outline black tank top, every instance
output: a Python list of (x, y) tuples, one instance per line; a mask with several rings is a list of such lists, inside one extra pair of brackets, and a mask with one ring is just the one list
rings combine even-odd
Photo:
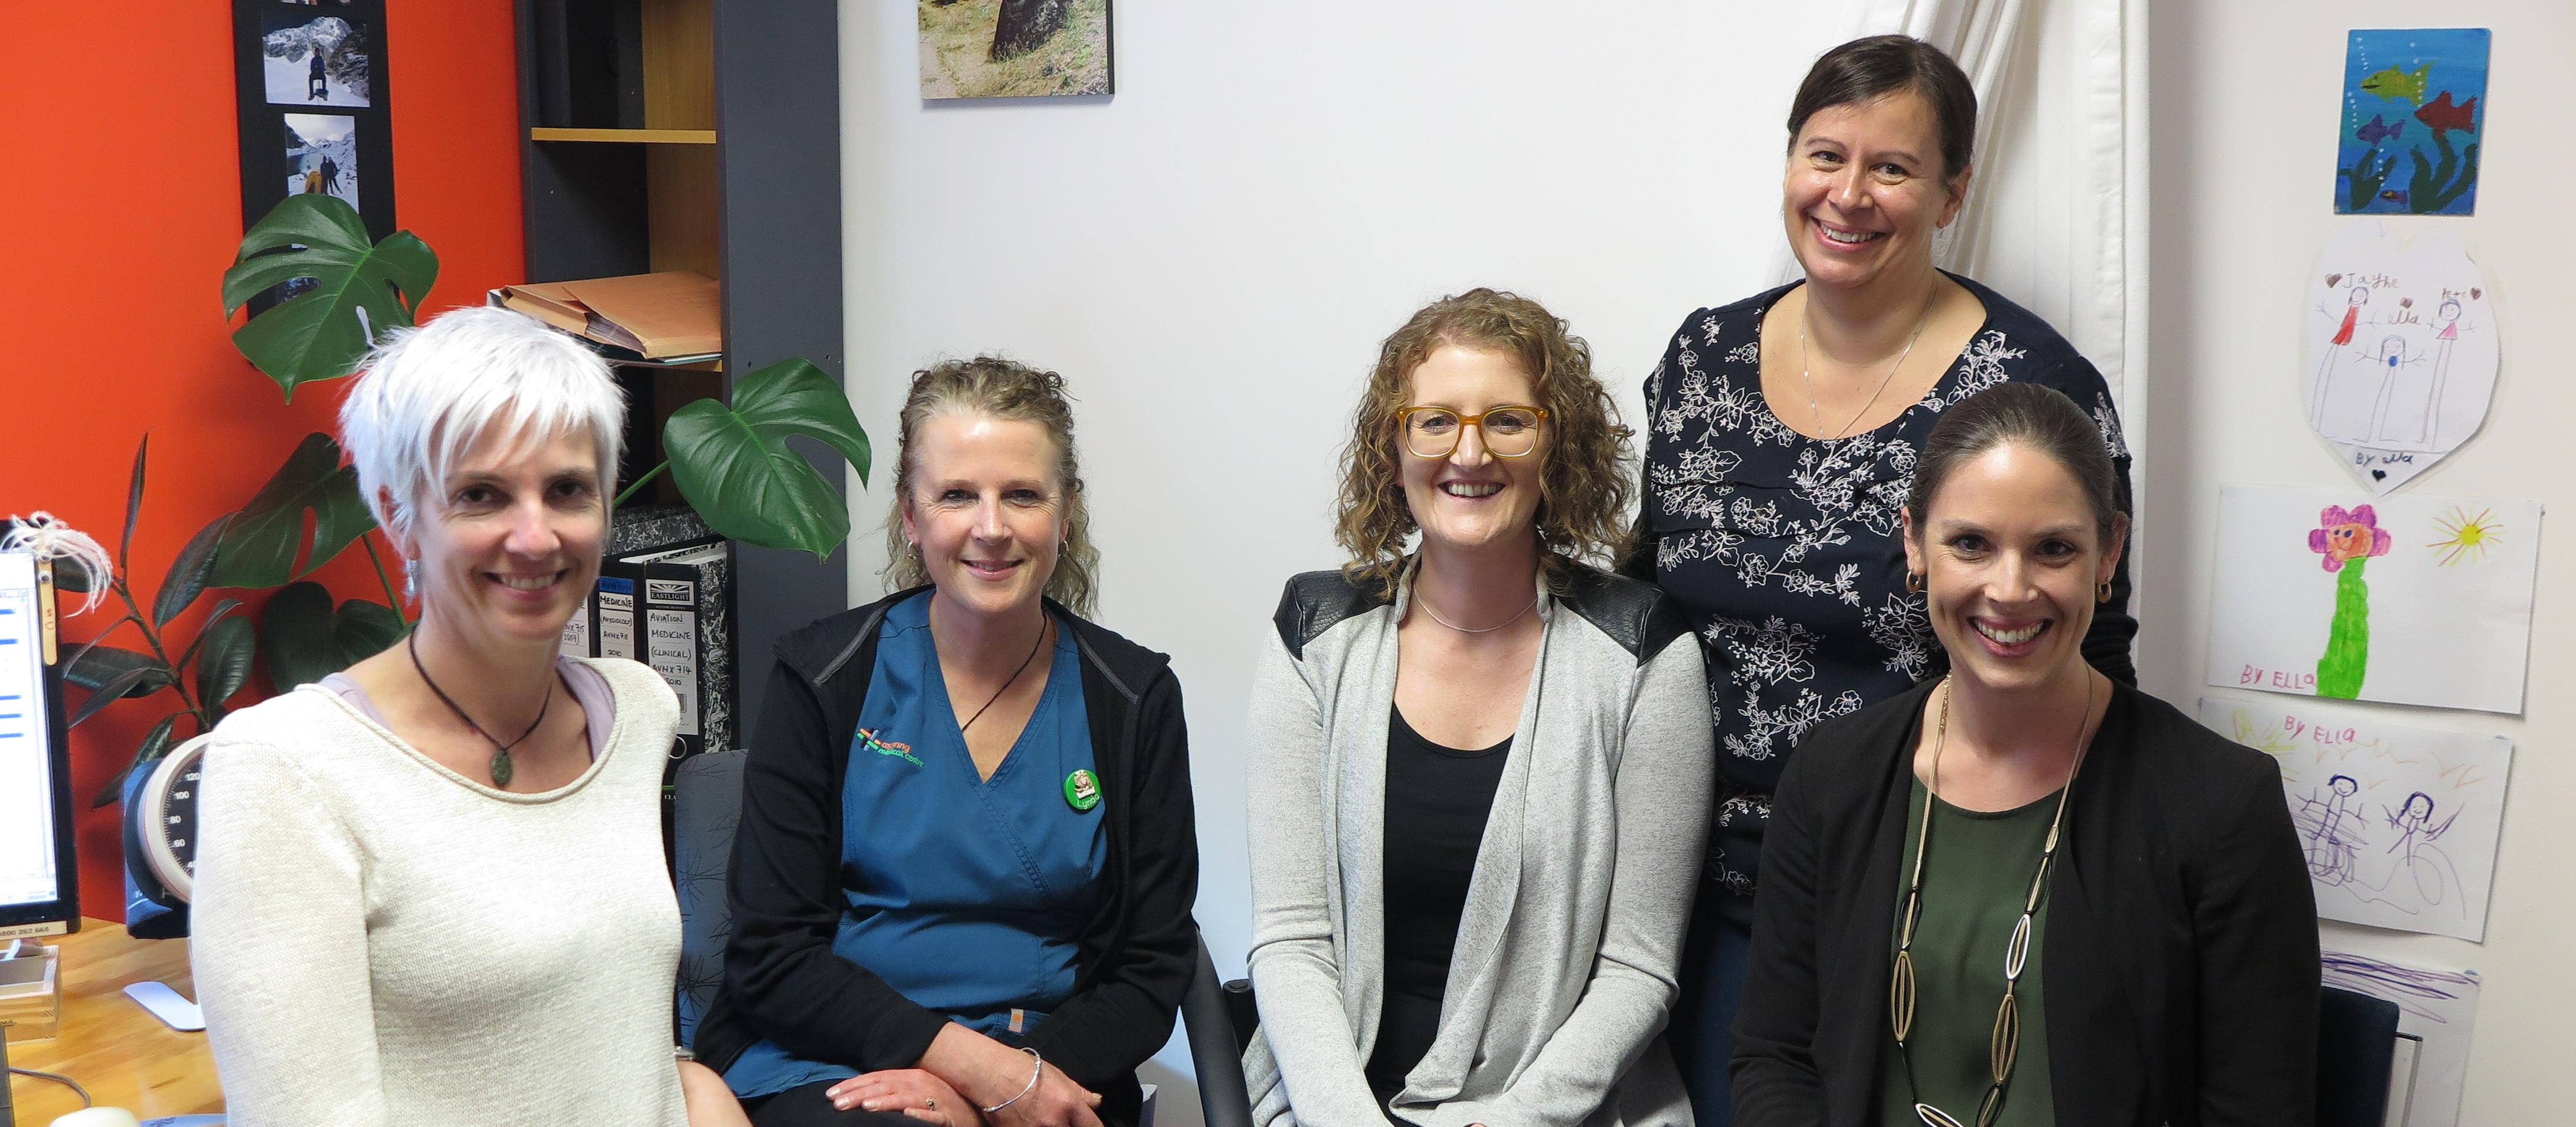
[(1385, 987), (1377, 1037), (1365, 1073), (1381, 1104), (1398, 1093), (1435, 1038), (1448, 971), (1481, 840), (1512, 740), (1474, 751), (1447, 748), (1423, 737), (1391, 706), (1385, 790), (1383, 852)]

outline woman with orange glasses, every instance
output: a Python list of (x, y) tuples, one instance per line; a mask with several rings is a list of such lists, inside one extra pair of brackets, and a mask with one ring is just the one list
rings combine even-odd
[(1384, 343), (1346, 446), (1337, 533), (1352, 562), (1289, 580), (1256, 677), (1249, 762), (1255, 921), (1251, 965), (1262, 1026), (1245, 1059), (1256, 1119), (1265, 1124), (1515, 1124), (1588, 1122), (1609, 1107), (1624, 1124), (1689, 1124), (1689, 1106), (1661, 1037), (1707, 818), (1712, 749), (1701, 657), (1669, 603), (1654, 588), (1598, 569), (1618, 548), (1635, 465), (1607, 394), (1591, 374), (1587, 347), (1534, 301), (1481, 288), (1425, 307)]

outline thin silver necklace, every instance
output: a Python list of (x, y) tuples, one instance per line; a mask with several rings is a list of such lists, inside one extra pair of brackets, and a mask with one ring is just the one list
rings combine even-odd
[(1493, 632), (1513, 624), (1526, 615), (1536, 606), (1539, 597), (1534, 593), (1532, 601), (1519, 612), (1495, 626), (1474, 629), (1461, 627), (1444, 619), (1417, 591), (1413, 601), (1423, 609), (1437, 623), (1453, 631), (1468, 634), (1479, 634)]
[[(1848, 436), (1858, 419), (1867, 414), (1903, 365), (1928, 323), (1928, 318), (1939, 292), (1937, 283), (1931, 295), (1927, 296), (1918, 322), (1899, 356), (1867, 401), (1846, 422), (1840, 430), (1823, 436), (1828, 441), (1837, 441)], [(1822, 420), (1809, 376), (1808, 332), (1812, 300), (1802, 302), (1799, 332), (1801, 355), (1801, 380), (1810, 404), (1810, 422), (1822, 431)]]

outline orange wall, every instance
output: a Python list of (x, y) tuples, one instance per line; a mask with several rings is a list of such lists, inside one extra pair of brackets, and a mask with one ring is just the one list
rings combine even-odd
[[(171, 557), (199, 527), (246, 502), (305, 432), (332, 429), (337, 386), (308, 386), (291, 405), (230, 347), (217, 284), (242, 235), (230, 4), (212, 0), (145, 0), (105, 17), (95, 4), (0, 4), (0, 146), (11, 155), (0, 176), (0, 330), (11, 349), (6, 441), (0, 443), (0, 514), (46, 509), (114, 548), (134, 445), (151, 432), (150, 478), (132, 546), (131, 579), (146, 607)], [(389, 0), (386, 31), (399, 225), (420, 235), (439, 253), (442, 269), (427, 309), (477, 302), (485, 288), (518, 280), (523, 261), (512, 6), (507, 0)], [(117, 704), (72, 734), (84, 913), (121, 921), (123, 892), (117, 810), (88, 811), (88, 799), (126, 763), (144, 732), (177, 704), (168, 693)], [(363, 553), (354, 548), (320, 574), (340, 597), (385, 597)], [(65, 638), (85, 641), (112, 619), (109, 606), (64, 624)], [(173, 652), (192, 638), (211, 596), (169, 627)], [(128, 625), (116, 641), (139, 650), (140, 638)], [(256, 679), (236, 705), (266, 690)]]

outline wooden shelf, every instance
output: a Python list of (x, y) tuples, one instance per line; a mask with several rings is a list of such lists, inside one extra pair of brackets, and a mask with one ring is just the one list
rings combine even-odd
[(552, 128), (547, 127), (532, 127), (529, 134), (532, 141), (714, 145), (718, 134), (712, 129)]

